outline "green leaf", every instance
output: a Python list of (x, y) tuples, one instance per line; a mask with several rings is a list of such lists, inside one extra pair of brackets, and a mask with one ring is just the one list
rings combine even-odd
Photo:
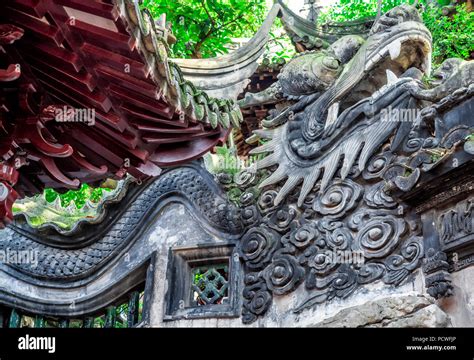
[(167, 20), (171, 22), (173, 31), (178, 41), (171, 48), (171, 56), (176, 57), (195, 57), (199, 55), (206, 58), (229, 52), (227, 47), (232, 43), (231, 38), (244, 37), (251, 37), (262, 24), (267, 12), (266, 0), (177, 0), (173, 1), (165, 0), (144, 0), (142, 6), (149, 9), (153, 17), (157, 18), (166, 12)]

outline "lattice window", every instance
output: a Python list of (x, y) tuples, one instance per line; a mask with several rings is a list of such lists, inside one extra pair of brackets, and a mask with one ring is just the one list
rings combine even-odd
[(229, 268), (228, 263), (216, 265), (194, 267), (192, 270), (192, 302), (194, 306), (199, 306), (221, 304), (227, 303), (229, 298), (228, 296)]
[(239, 288), (241, 272), (239, 259), (237, 255), (234, 242), (227, 242), (203, 244), (193, 247), (179, 247), (173, 248), (170, 254), (168, 265), (167, 280), (170, 285), (166, 295), (164, 321), (171, 321), (184, 319), (240, 317), (239, 297), (242, 292)]

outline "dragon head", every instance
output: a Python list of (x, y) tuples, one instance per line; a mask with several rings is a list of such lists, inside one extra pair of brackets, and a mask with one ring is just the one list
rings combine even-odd
[[(431, 60), (432, 38), (430, 32), (424, 25), (416, 9), (411, 6), (403, 5), (394, 8), (380, 18), (374, 25), (369, 37), (366, 42), (347, 65), (341, 75), (327, 92), (305, 110), (307, 114), (303, 123), (301, 133), (307, 148), (300, 142), (293, 144), (292, 148), (302, 157), (307, 158), (318, 156), (318, 150), (322, 146), (314, 146), (314, 142), (327, 137), (328, 129), (337, 119), (338, 114), (361, 100), (371, 95), (388, 83), (387, 70), (398, 76), (411, 68), (417, 68), (426, 74), (430, 74)], [(338, 111), (330, 111), (330, 108), (336, 106)]]
[[(407, 70), (411, 68), (417, 68), (429, 76), (431, 69), (431, 62), (432, 40), (431, 34), (424, 24), (415, 7), (407, 5), (402, 5), (394, 8), (385, 14), (374, 24), (367, 42), (364, 56), (365, 60), (364, 75), (370, 74), (372, 78), (375, 75), (385, 75), (386, 70), (391, 70), (395, 75), (399, 76)], [(386, 80), (386, 76), (381, 76), (381, 78)], [(359, 81), (367, 80), (363, 78)]]
[[(377, 20), (373, 27), (367, 40), (360, 48), (335, 82), (318, 98), (304, 107), (302, 111), (293, 116), (292, 120), (279, 127), (256, 132), (258, 136), (271, 140), (251, 153), (271, 153), (257, 163), (257, 169), (279, 165), (275, 172), (259, 186), (263, 187), (278, 183), (287, 178), (275, 200), (276, 205), (280, 203), (294, 188), (303, 183), (298, 201), (300, 205), (321, 178), (320, 192), (324, 190), (329, 183), (339, 172), (341, 179), (347, 176), (352, 166), (358, 162), (358, 166), (362, 171), (368, 159), (395, 130), (395, 125), (389, 126), (376, 121), (377, 117), (372, 114), (368, 119), (363, 110), (363, 102), (372, 98), (380, 98), (381, 91), (393, 93), (393, 101), (400, 91), (392, 91), (388, 85), (410, 69), (429, 74), (431, 65), (432, 36), (424, 25), (416, 9), (411, 6), (403, 5), (394, 8)], [(345, 131), (334, 131), (343, 123)], [(361, 119), (367, 120), (361, 125)], [(361, 116), (353, 115), (360, 112)], [(392, 97), (386, 97), (388, 102)]]
[(392, 29), (396, 25), (398, 25), (404, 22), (411, 21), (422, 22), (421, 18), (416, 8), (412, 6), (406, 5), (401, 5), (391, 9), (386, 13), (381, 16), (374, 24), (369, 34), (371, 36), (372, 36), (378, 33), (383, 33)]
[(308, 95), (313, 93), (327, 90), (328, 87), (334, 83), (342, 71), (342, 67), (339, 61), (333, 56), (324, 52), (317, 52), (298, 57), (292, 60), (283, 68), (278, 77), (283, 93), (287, 95), (294, 96)]

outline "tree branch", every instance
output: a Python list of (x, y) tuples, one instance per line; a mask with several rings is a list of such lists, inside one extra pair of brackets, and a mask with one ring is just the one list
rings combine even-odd
[(223, 24), (214, 30), (220, 30), (228, 26), (233, 23), (237, 22), (239, 20), (244, 17), (245, 13), (241, 13), (239, 16), (228, 22), (224, 24)]
[(205, 0), (201, 0), (201, 3), (209, 18), (211, 20), (212, 26), (209, 30), (204, 36), (200, 38), (199, 42), (197, 42), (194, 48), (192, 55), (193, 58), (201, 58), (202, 56), (200, 52), (200, 50), (205, 41), (212, 35), (221, 30), (243, 18), (246, 13), (245, 12), (241, 13), (236, 17), (232, 20), (217, 27), (216, 28), (215, 23), (213, 19), (210, 15), (206, 7), (205, 6)]
[(213, 18), (210, 14), (205, 4), (205, 1), (207, 0), (201, 0), (201, 4), (209, 19), (211, 21), (212, 27), (215, 27), (215, 22)]

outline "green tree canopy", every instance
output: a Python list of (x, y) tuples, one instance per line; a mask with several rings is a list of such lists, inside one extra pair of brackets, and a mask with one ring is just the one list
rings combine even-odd
[(207, 58), (228, 52), (227, 46), (232, 42), (231, 38), (242, 37), (251, 37), (262, 24), (267, 12), (266, 0), (144, 0), (143, 6), (147, 8), (156, 19), (162, 14), (166, 14), (167, 20), (171, 22), (173, 32), (177, 39), (177, 43), (171, 48), (173, 57), (188, 58)]
[[(474, 13), (469, 11), (464, 3), (457, 5), (453, 14), (449, 16), (442, 14), (442, 6), (450, 2), (441, 0), (436, 1), (432, 0), (419, 0), (418, 3), (422, 9), (421, 14), (426, 25), (433, 35), (433, 58), (435, 66), (443, 62), (445, 59), (455, 57), (469, 59), (474, 50)], [(320, 21), (325, 22), (341, 22), (377, 16), (378, 0), (340, 0), (339, 2), (321, 14)], [(415, 0), (382, 0), (382, 13), (386, 12), (396, 6), (403, 4), (413, 4)]]

